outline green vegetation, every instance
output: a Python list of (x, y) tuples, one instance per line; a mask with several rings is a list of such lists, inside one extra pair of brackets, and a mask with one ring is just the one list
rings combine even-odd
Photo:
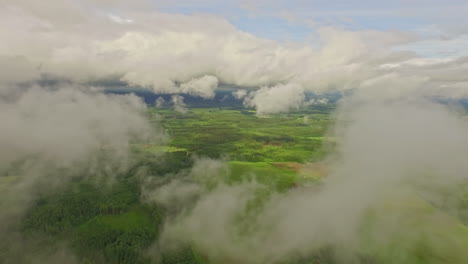
[(281, 114), (265, 117), (254, 116), (251, 111), (221, 108), (195, 108), (184, 114), (169, 109), (152, 109), (149, 113), (161, 115), (163, 125), (171, 136), (171, 143), (170, 147), (187, 151), (193, 154), (216, 158), (226, 155), (231, 160), (254, 162), (303, 162), (311, 160), (319, 160), (324, 154), (322, 146), (323, 135), (327, 132), (330, 122), (329, 117), (321, 111), (307, 110), (300, 112), (285, 114)]
[[(36, 251), (54, 248), (66, 244), (81, 263), (118, 263), (211, 264), (190, 242), (184, 247), (166, 249), (158, 252), (156, 257), (150, 254), (160, 233), (161, 226), (175, 210), (160, 204), (142, 203), (142, 175), (166, 182), (174, 177), (188, 174), (194, 163), (194, 157), (208, 157), (226, 160), (227, 172), (216, 176), (227, 185), (254, 180), (262, 185), (247, 205), (245, 214), (239, 216), (240, 232), (246, 235), (253, 231), (249, 221), (254, 220), (257, 209), (274, 193), (283, 193), (305, 182), (315, 184), (327, 173), (320, 161), (336, 142), (335, 138), (324, 136), (332, 121), (326, 112), (310, 109), (294, 113), (260, 117), (255, 116), (252, 111), (223, 108), (197, 108), (183, 114), (167, 109), (151, 109), (147, 112), (151, 120), (158, 120), (164, 127), (172, 139), (163, 146), (155, 145), (150, 142), (140, 142), (131, 145), (131, 165), (128, 171), (113, 176), (111, 183), (98, 183), (91, 174), (52, 193), (43, 194), (25, 215), (21, 222), (21, 233), (26, 238), (36, 242)], [(450, 212), (445, 204), (431, 204), (429, 200), (414, 195), (381, 206), (380, 213), (370, 212), (362, 232), (361, 244), (366, 246), (353, 253), (354, 263), (384, 264), (391, 263), (464, 263), (468, 255), (457, 255), (468, 243), (467, 215)], [(326, 247), (309, 254), (292, 255), (281, 264), (337, 264), (333, 247)], [(381, 221), (376, 217), (397, 210), (404, 221), (400, 221), (401, 230), (414, 230), (411, 234), (401, 231), (386, 234), (392, 243), (383, 245), (375, 231), (388, 228), (380, 225)], [(447, 197), (454, 197), (452, 203), (462, 213), (468, 206), (468, 186), (461, 186), (456, 190), (446, 190)], [(431, 238), (425, 231), (440, 227), (441, 223), (447, 227), (431, 233)], [(0, 256), (9, 253), (2, 249)]]
[[(150, 245), (155, 237), (156, 228), (152, 219), (146, 210), (142, 208), (134, 208), (124, 213), (115, 215), (99, 215), (91, 219), (77, 228), (74, 242), (74, 246), (84, 255), (88, 255), (89, 261), (92, 261), (102, 254), (105, 260), (112, 263), (143, 263), (148, 262), (142, 255), (140, 251)], [(90, 259), (89, 255), (93, 256)]]
[(140, 144), (135, 144), (131, 146), (135, 147), (134, 148), (142, 150), (149, 152), (159, 153), (176, 152), (182, 152), (187, 150), (183, 148), (179, 148), (172, 146), (163, 146), (147, 144), (146, 145)]
[[(27, 213), (22, 222), (22, 232), (29, 238), (44, 237), (47, 242), (37, 247), (51, 248), (64, 242), (71, 247), (82, 263), (150, 263), (155, 260), (147, 256), (146, 250), (155, 241), (166, 210), (162, 207), (145, 205), (140, 202), (140, 185), (138, 175), (142, 174), (165, 178), (187, 170), (192, 166), (194, 156), (228, 159), (228, 174), (227, 183), (255, 180), (278, 191), (284, 191), (294, 186), (299, 179), (298, 170), (295, 166), (307, 161), (319, 160), (325, 153), (322, 147), (323, 137), (328, 128), (330, 121), (326, 114), (317, 110), (306, 110), (295, 113), (265, 117), (256, 117), (253, 111), (220, 108), (195, 108), (184, 114), (166, 109), (149, 109), (148, 114), (150, 120), (158, 120), (158, 125), (162, 124), (170, 136), (169, 144), (162, 146), (144, 142), (131, 144), (133, 165), (124, 175), (115, 175), (113, 184), (98, 184), (89, 177), (83, 177), (88, 180), (74, 182), (55, 193), (43, 195)], [(165, 252), (160, 255), (158, 263), (205, 263), (202, 257), (188, 245), (186, 248)], [(257, 206), (272, 192), (264, 189), (251, 206)], [(111, 146), (106, 146), (103, 150), (111, 149)]]
[[(23, 220), (23, 232), (28, 235), (39, 234), (49, 236), (54, 243), (65, 241), (71, 242), (75, 250), (83, 259), (84, 263), (148, 263), (147, 259), (142, 256), (141, 251), (150, 245), (156, 236), (158, 226), (162, 219), (156, 209), (141, 205), (139, 201), (139, 190), (136, 185), (121, 179), (119, 183), (99, 190), (94, 184), (86, 183), (79, 183), (73, 184), (67, 189), (62, 192), (40, 199)], [(47, 247), (51, 245), (43, 245)]]
[(297, 174), (293, 171), (289, 169), (278, 167), (276, 167), (269, 163), (265, 162), (253, 162), (231, 161), (229, 165), (231, 172), (231, 176), (230, 180), (234, 181), (251, 180), (255, 180), (260, 183), (273, 186), (278, 190), (286, 190), (292, 187), (296, 182)]

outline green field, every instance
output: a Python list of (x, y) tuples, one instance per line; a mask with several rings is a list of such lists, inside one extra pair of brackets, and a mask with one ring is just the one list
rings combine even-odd
[(154, 109), (150, 110), (150, 115), (161, 115), (161, 123), (168, 132), (171, 139), (171, 147), (185, 150), (194, 154), (216, 158), (227, 156), (229, 160), (256, 162), (304, 162), (318, 160), (324, 156), (323, 142), (333, 141), (324, 136), (330, 124), (330, 117), (318, 111), (308, 111), (264, 117), (257, 117), (251, 111), (213, 108), (198, 108), (190, 110), (187, 114), (182, 114), (172, 110), (166, 110)]

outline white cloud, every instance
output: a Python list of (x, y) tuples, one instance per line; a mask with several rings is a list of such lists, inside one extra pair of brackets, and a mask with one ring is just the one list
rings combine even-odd
[[(395, 51), (393, 47), (415, 41), (415, 35), (403, 32), (351, 31), (328, 27), (318, 29), (314, 43), (284, 43), (263, 39), (236, 29), (224, 19), (205, 15), (188, 15), (166, 14), (143, 8), (144, 1), (128, 7), (124, 2), (113, 3), (85, 1), (80, 4), (55, 1), (50, 4), (65, 12), (51, 12), (42, 6), (24, 1), (8, 1), (8, 7), (0, 11), (0, 31), (4, 40), (0, 45), (0, 65), (4, 66), (0, 82), (11, 84), (37, 81), (45, 76), (81, 83), (99, 80), (117, 79), (132, 85), (146, 87), (158, 93), (178, 94), (183, 93), (209, 98), (213, 97), (219, 83), (238, 86), (242, 89), (255, 90), (265, 86), (272, 87), (283, 84), (289, 87), (301, 86), (304, 91), (319, 93), (331, 90), (347, 90), (360, 88), (370, 80), (393, 74), (403, 78), (426, 80), (428, 93), (450, 93), (451, 87), (459, 87), (465, 80), (466, 63), (461, 58), (437, 61), (419, 57), (411, 52)], [(260, 101), (257, 97), (253, 106), (262, 105), (259, 109), (268, 109), (267, 103), (276, 103), (276, 98)], [(108, 12), (90, 12), (91, 9), (104, 10), (109, 4), (118, 10), (110, 16)], [(405, 86), (392, 88), (394, 93), (407, 93), (409, 88)], [(297, 89), (292, 88), (291, 93), (297, 95)], [(264, 96), (276, 96), (272, 91)], [(420, 93), (424, 93), (424, 89), (419, 89)]]
[(243, 89), (239, 89), (233, 92), (232, 93), (233, 96), (238, 99), (243, 99), (247, 94), (247, 90)]
[(116, 23), (121, 24), (127, 24), (135, 22), (132, 19), (124, 18), (121, 17), (113, 14), (109, 14), (108, 16), (110, 20)]
[(159, 108), (163, 107), (166, 103), (166, 102), (164, 98), (160, 96), (160, 97), (157, 98), (154, 103), (155, 107)]
[(247, 106), (254, 107), (259, 115), (279, 113), (283, 112), (287, 112), (294, 109), (297, 109), (304, 105), (305, 101), (305, 96), (303, 88), (299, 85), (294, 84), (290, 84), (284, 85), (280, 84), (280, 85), (269, 87), (263, 87), (257, 91), (252, 92), (245, 98), (244, 102)]
[(118, 173), (126, 170), (131, 161), (128, 156), (131, 143), (135, 141), (159, 143), (166, 137), (147, 121), (145, 114), (146, 106), (138, 97), (129, 95), (107, 95), (92, 91), (88, 88), (68, 86), (49, 88), (35, 87), (23, 88), (16, 87), (0, 89), (0, 118), (3, 124), (0, 128), (0, 171), (5, 180), (0, 183), (0, 232), (5, 233), (30, 204), (42, 192), (47, 192), (68, 182), (73, 178), (90, 176), (110, 180)]
[(83, 91), (75, 87), (63, 87), (55, 91), (37, 87), (0, 101), (0, 115), (4, 125), (0, 128), (1, 162), (18, 160), (26, 155), (39, 154), (41, 158), (59, 163), (67, 164), (81, 158), (85, 158), (89, 153), (97, 150), (106, 144), (115, 148), (114, 152), (118, 154), (120, 149), (124, 154), (131, 138), (136, 137), (142, 139), (150, 139), (152, 130), (143, 115), (145, 107), (141, 100), (135, 96), (109, 96), (93, 92)]
[(311, 99), (305, 104), (310, 105), (325, 105), (329, 103), (328, 99), (324, 98), (319, 98), (321, 99), (316, 98), (318, 99)]
[(185, 103), (184, 102), (184, 97), (179, 95), (174, 95), (171, 97), (171, 101), (173, 105), (173, 106), (176, 111), (184, 114), (187, 113), (188, 110)]
[(218, 86), (218, 79), (214, 76), (206, 75), (204, 76), (199, 78), (195, 78), (187, 82), (180, 85), (181, 91), (188, 94), (201, 97), (210, 99), (214, 97), (215, 95), (215, 91)]
[[(7, 9), (2, 11), (2, 31), (9, 33), (7, 45), (0, 46), (0, 54), (7, 54), (11, 56), (22, 56), (35, 66), (41, 65), (40, 73), (54, 75), (77, 81), (84, 81), (115, 76), (132, 84), (148, 87), (158, 92), (172, 92), (178, 89), (177, 83), (185, 83), (201, 76), (210, 75), (224, 83), (242, 86), (264, 86), (293, 81), (301, 84), (310, 89), (327, 89), (335, 85), (335, 80), (345, 85), (361, 78), (360, 69), (369, 58), (365, 58), (367, 54), (374, 54), (388, 45), (408, 40), (407, 36), (401, 33), (361, 32), (350, 32), (329, 28), (320, 29), (320, 40), (323, 44), (321, 48), (314, 48), (306, 43), (302, 44), (283, 44), (259, 38), (236, 29), (223, 19), (206, 16), (196, 16), (171, 15), (154, 12), (140, 13), (119, 16), (120, 20), (131, 19), (133, 23), (114, 23), (107, 18), (85, 13), (73, 12), (89, 16), (87, 20), (77, 20), (72, 27), (60, 24), (62, 18), (40, 16), (22, 4), (19, 9)], [(13, 24), (16, 29), (14, 33), (8, 30)], [(347, 76), (342, 78), (335, 78), (338, 73)], [(26, 40), (20, 36), (27, 36)], [(30, 42), (35, 44), (32, 48)]]

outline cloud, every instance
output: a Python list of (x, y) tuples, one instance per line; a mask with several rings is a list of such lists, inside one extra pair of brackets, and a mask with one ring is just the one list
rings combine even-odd
[(0, 89), (0, 118), (3, 123), (0, 129), (0, 171), (3, 176), (0, 182), (0, 206), (2, 213), (0, 220), (0, 230), (8, 229), (38, 195), (63, 185), (73, 178), (80, 177), (112, 177), (121, 171), (125, 171), (130, 163), (129, 150), (131, 142), (152, 142), (157, 143), (165, 140), (165, 135), (152, 126), (145, 117), (146, 106), (138, 97), (130, 95), (106, 95), (92, 90), (88, 87), (60, 86), (56, 87), (45, 87), (34, 86), (9, 89)]
[(210, 99), (214, 98), (215, 94), (215, 91), (218, 85), (218, 79), (214, 76), (205, 75), (205, 76), (199, 78), (195, 78), (191, 80), (188, 82), (181, 84), (180, 87), (183, 93), (189, 94), (195, 96), (199, 96), (203, 98)]
[[(157, 93), (176, 94), (183, 93), (212, 99), (219, 84), (235, 85), (241, 89), (253, 90), (281, 85), (300, 86), (307, 92), (321, 93), (329, 91), (345, 91), (358, 89), (370, 80), (393, 74), (403, 78), (427, 79), (426, 92), (431, 95), (436, 92), (441, 95), (453, 89), (452, 95), (461, 95), (460, 88), (464, 83), (465, 58), (454, 57), (452, 62), (432, 60), (419, 56), (413, 52), (403, 50), (403, 46), (417, 45), (419, 40), (431, 41), (426, 37), (421, 38), (414, 33), (403, 32), (368, 30), (352, 31), (330, 26), (314, 28), (311, 40), (302, 42), (279, 42), (260, 38), (237, 29), (225, 19), (205, 14), (184, 15), (163, 13), (149, 8), (147, 1), (136, 1), (131, 4), (124, 1), (114, 1), (50, 2), (51, 9), (24, 0), (20, 1), (7, 1), (6, 8), (1, 10), (0, 30), (5, 40), (0, 46), (0, 65), (4, 66), (0, 82), (10, 85), (48, 79), (58, 79), (81, 84), (105, 80), (118, 80), (133, 86), (139, 86), (151, 89)], [(409, 92), (403, 88), (393, 87), (395, 93), (403, 94)], [(275, 102), (273, 98), (267, 102)], [(442, 47), (444, 40), (440, 40)], [(443, 78), (436, 77), (443, 74)]]
[(116, 15), (110, 14), (109, 15), (108, 14), (109, 18), (109, 19), (116, 23), (120, 24), (124, 24), (133, 23), (134, 21), (130, 19), (123, 18)]
[(229, 171), (225, 160), (217, 160), (204, 157), (195, 157), (193, 166), (190, 169), (190, 171), (183, 171), (176, 175), (172, 175), (168, 178), (149, 177), (144, 180), (148, 181), (142, 185), (142, 201), (150, 203), (157, 203), (171, 210), (170, 208), (177, 210), (181, 208), (188, 207), (201, 195), (206, 192), (206, 188), (212, 188), (223, 182), (224, 177)]
[[(75, 15), (77, 19), (70, 20), (70, 25), (62, 23), (64, 18), (42, 13), (47, 11), (36, 5), (28, 6), (22, 2), (9, 2), (9, 8), (2, 11), (2, 27), (9, 44), (0, 48), (0, 55), (5, 53), (11, 56), (23, 56), (36, 68), (41, 65), (39, 73), (51, 75), (78, 81), (85, 81), (113, 76), (131, 84), (145, 86), (160, 92), (172, 91), (178, 88), (177, 84), (190, 82), (194, 79), (209, 75), (223, 83), (245, 86), (257, 86), (272, 85), (293, 80), (302, 84), (314, 85), (317, 78), (324, 79), (327, 74), (333, 74), (344, 69), (355, 72), (359, 66), (353, 60), (361, 60), (364, 55), (373, 53), (379, 48), (408, 41), (408, 34), (395, 32), (378, 32), (374, 31), (352, 32), (337, 29), (325, 28), (319, 31), (317, 42), (322, 42), (322, 48), (314, 48), (307, 43), (289, 44), (262, 39), (236, 29), (224, 19), (203, 15), (173, 15), (154, 12), (123, 12), (120, 16), (133, 23), (116, 23), (110, 20), (108, 14), (101, 16), (87, 10), (89, 3), (76, 7), (71, 4), (60, 3), (68, 19)], [(7, 31), (12, 24), (16, 28), (15, 32)], [(35, 43), (34, 47), (30, 47), (27, 43)], [(98, 9), (103, 5), (95, 4)], [(27, 36), (26, 42), (21, 36)], [(214, 84), (211, 80), (209, 88)]]
[[(454, 57), (449, 61), (443, 58), (438, 60), (421, 57), (413, 52), (402, 50), (402, 45), (410, 45), (422, 39), (413, 33), (369, 30), (353, 31), (332, 27), (315, 28), (312, 40), (303, 42), (279, 42), (260, 38), (237, 29), (223, 18), (200, 14), (190, 15), (167, 14), (143, 7), (148, 3), (138, 2), (133, 6), (120, 2), (116, 3), (85, 1), (81, 3), (55, 2), (51, 4), (64, 13), (50, 12), (37, 4), (27, 5), (27, 1), (8, 1), (7, 8), (1, 10), (0, 30), (6, 40), (0, 46), (0, 65), (4, 66), (0, 81), (6, 85), (33, 82), (46, 79), (58, 79), (83, 85), (104, 80), (117, 80), (132, 86), (144, 87), (162, 94), (188, 94), (205, 98), (213, 98), (219, 84), (235, 86), (248, 91), (284, 85), (288, 87), (301, 86), (305, 93), (311, 91), (317, 94), (330, 91), (354, 91), (366, 86), (370, 80), (384, 78), (391, 75), (411, 79), (426, 80), (419, 90), (419, 94), (461, 96), (465, 80), (465, 58)], [(273, 96), (268, 99), (255, 98), (251, 106), (275, 112), (276, 105), (265, 106), (269, 103), (277, 104), (275, 92), (266, 93), (263, 89), (264, 96)], [(395, 86), (391, 89), (397, 94), (413, 93), (413, 89)], [(297, 88), (291, 88), (291, 94), (297, 94)], [(108, 6), (116, 10), (110, 14)]]
[(0, 140), (2, 147), (2, 161), (8, 160), (10, 162), (18, 159), (25, 155), (34, 154), (40, 154), (41, 158), (65, 164), (86, 156), (104, 145), (110, 145), (119, 149), (128, 147), (130, 137), (135, 137), (145, 140), (151, 138), (151, 128), (142, 114), (145, 108), (142, 102), (136, 96), (110, 96), (98, 93), (86, 92), (71, 87), (54, 91), (39, 87), (35, 87), (19, 95), (15, 100), (3, 102), (0, 107), (2, 119), (5, 125), (2, 129)]
[(310, 100), (306, 102), (306, 105), (325, 105), (329, 103), (327, 102), (329, 102), (327, 98), (318, 98), (314, 99), (310, 99)]
[(232, 93), (233, 96), (237, 99), (243, 99), (247, 94), (247, 90), (243, 89), (240, 89), (236, 90), (233, 92)]
[(166, 103), (165, 99), (164, 98), (160, 96), (161, 97), (158, 97), (155, 101), (154, 106), (155, 104), (155, 107), (159, 108), (163, 107)]
[(289, 84), (287, 85), (279, 85), (271, 87), (263, 87), (256, 91), (252, 92), (245, 98), (244, 102), (246, 106), (254, 107), (259, 115), (279, 113), (283, 112), (287, 112), (294, 109), (298, 109), (305, 104), (305, 96), (303, 88), (299, 85)]
[(184, 102), (184, 97), (179, 95), (174, 95), (172, 96), (171, 97), (171, 101), (176, 111), (184, 114), (188, 112), (188, 110), (185, 103)]

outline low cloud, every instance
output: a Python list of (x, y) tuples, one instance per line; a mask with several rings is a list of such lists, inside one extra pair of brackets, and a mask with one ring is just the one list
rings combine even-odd
[(142, 198), (144, 202), (157, 203), (168, 208), (180, 209), (182, 207), (190, 206), (199, 196), (206, 192), (207, 188), (212, 188), (223, 182), (224, 178), (228, 173), (228, 166), (224, 160), (218, 160), (207, 158), (195, 158), (193, 166), (191, 167), (189, 171), (183, 171), (176, 175), (170, 175), (170, 177), (161, 178), (157, 177), (148, 177), (144, 180), (147, 181), (142, 186)]
[[(132, 86), (140, 86), (162, 94), (188, 94), (212, 99), (219, 84), (232, 85), (252, 91), (269, 87), (290, 87), (292, 95), (297, 93), (297, 85), (307, 92), (321, 93), (329, 91), (343, 91), (358, 90), (371, 79), (378, 79), (388, 75), (396, 75), (401, 79), (417, 79), (426, 80), (419, 93), (440, 96), (465, 96), (466, 82), (465, 74), (467, 67), (466, 58), (451, 58), (451, 61), (428, 59), (408, 51), (399, 51), (394, 47), (420, 40), (415, 34), (403, 32), (367, 30), (351, 31), (333, 27), (314, 28), (314, 42), (283, 43), (258, 37), (237, 29), (223, 18), (205, 15), (182, 15), (161, 13), (150, 9), (147, 1), (137, 1), (130, 3), (101, 1), (83, 1), (79, 4), (54, 1), (49, 4), (64, 12), (52, 12), (41, 6), (23, 1), (6, 1), (6, 7), (0, 11), (0, 31), (6, 41), (0, 47), (0, 63), (4, 69), (0, 82), (7, 84), (34, 82), (49, 78), (83, 84), (103, 80), (116, 80)], [(259, 99), (259, 95), (253, 101), (253, 107), (275, 112), (276, 105), (265, 106), (278, 101), (274, 98)], [(395, 94), (406, 94), (408, 86), (391, 88)], [(262, 92), (264, 96), (276, 96), (274, 92)], [(116, 10), (110, 16), (109, 10)]]
[(128, 155), (131, 142), (160, 142), (165, 139), (164, 134), (153, 127), (147, 120), (144, 114), (146, 107), (138, 97), (130, 95), (107, 95), (85, 88), (68, 86), (51, 88), (35, 86), (27, 88), (4, 89), (0, 98), (0, 118), (3, 124), (0, 130), (0, 169), (3, 176), (0, 183), (2, 216), (0, 218), (1, 231), (15, 221), (38, 195), (65, 184), (73, 177), (91, 175), (98, 177), (112, 176), (125, 169), (129, 162)]
[(173, 105), (174, 109), (175, 110), (180, 113), (182, 113), (184, 114), (188, 112), (188, 110), (184, 101), (184, 97), (179, 95), (175, 95), (171, 96), (171, 101)]
[(154, 106), (158, 108), (159, 108), (163, 107), (166, 103), (165, 99), (164, 98), (160, 96), (161, 97), (158, 97), (155, 101)]
[(215, 94), (215, 91), (218, 85), (218, 79), (214, 76), (205, 75), (205, 76), (199, 78), (195, 78), (191, 80), (188, 82), (181, 84), (180, 87), (183, 93), (189, 94), (195, 96), (199, 96), (203, 98), (210, 99), (214, 98)]
[(271, 114), (286, 112), (291, 110), (298, 109), (304, 105), (305, 101), (305, 96), (303, 88), (300, 85), (290, 84), (288, 85), (280, 85), (269, 87), (263, 87), (256, 91), (252, 92), (244, 99), (244, 103), (246, 106), (253, 107), (256, 109), (258, 115)]
[(305, 103), (307, 104), (305, 105), (327, 105), (329, 101), (328, 100), (327, 98), (313, 98), (315, 99), (311, 99)]
[[(363, 230), (368, 224), (370, 213), (374, 212), (377, 229), (372, 230), (371, 236), (377, 239), (382, 250), (390, 243), (396, 243), (396, 233), (406, 237), (405, 246), (399, 254), (408, 258), (417, 246), (417, 238), (425, 236), (429, 249), (443, 257), (449, 252), (455, 260), (466, 256), (453, 237), (458, 235), (456, 220), (436, 209), (424, 214), (413, 208), (415, 202), (420, 208), (433, 208), (430, 204), (419, 197), (431, 197), (432, 202), (442, 199), (438, 190), (454, 188), (467, 179), (468, 167), (464, 159), (468, 154), (465, 147), (468, 143), (468, 123), (459, 114), (441, 105), (419, 99), (368, 101), (358, 95), (342, 103), (336, 115), (337, 121), (332, 133), (337, 139), (337, 151), (326, 159), (329, 172), (322, 185), (315, 188), (304, 186), (264, 198), (262, 203), (258, 196), (263, 185), (253, 182), (242, 182), (235, 184), (220, 183), (209, 189), (195, 180), (186, 185), (179, 181), (173, 182), (162, 189), (170, 188), (170, 192), (154, 191), (159, 194), (170, 193), (177, 194), (181, 190), (190, 197), (191, 206), (165, 223), (159, 244), (168, 246), (189, 243), (201, 254), (216, 263), (280, 263), (292, 256), (308, 256), (327, 246), (331, 246), (336, 249), (333, 257), (347, 264), (363, 252), (363, 247), (370, 247), (363, 237)], [(440, 216), (451, 226), (442, 238), (454, 248), (449, 251), (437, 251), (440, 246), (437, 236), (441, 223)], [(230, 171), (217, 171), (205, 167), (205, 174), (210, 175), (213, 170), (220, 180)], [(401, 225), (395, 225), (393, 221), (402, 217), (408, 217)], [(385, 210), (387, 206), (395, 203), (400, 204)]]
[(248, 90), (242, 89), (237, 89), (236, 91), (232, 92), (232, 95), (237, 99), (244, 99), (248, 92), (246, 91)]

